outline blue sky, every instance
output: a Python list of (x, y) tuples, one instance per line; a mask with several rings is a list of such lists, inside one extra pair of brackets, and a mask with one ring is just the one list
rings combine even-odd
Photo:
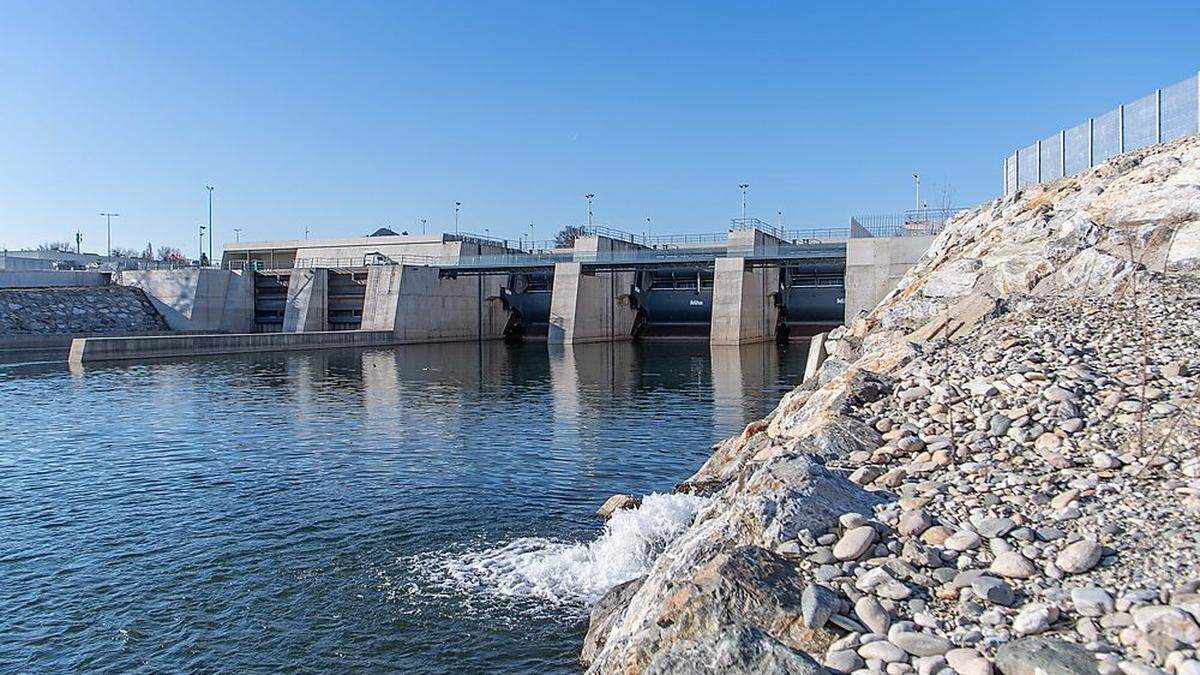
[(1002, 157), (1013, 149), (1200, 70), (1200, 3), (843, 3), (806, 7), (798, 3), (214, 3), (0, 2), (0, 247), (16, 248), (84, 233), (85, 250), (104, 248), (103, 210), (115, 210), (114, 246), (174, 245), (195, 251), (196, 225), (206, 219), (205, 184), (215, 185), (216, 244), (233, 239), (233, 226), (252, 239), (365, 233), (381, 225), (412, 230), (426, 217), (430, 230), (452, 227), (453, 201), (463, 201), (462, 228), (516, 238), (534, 221), (538, 239), (586, 215), (583, 193), (596, 193), (596, 221), (640, 233), (651, 216), (655, 233), (720, 231), (739, 210), (738, 182), (750, 183), (750, 214), (774, 221), (779, 209), (788, 227), (841, 225), (850, 214), (899, 212), (913, 204), (911, 172), (920, 171), (928, 201), (939, 201), (943, 183), (952, 186), (957, 202), (969, 206), (1000, 192)]

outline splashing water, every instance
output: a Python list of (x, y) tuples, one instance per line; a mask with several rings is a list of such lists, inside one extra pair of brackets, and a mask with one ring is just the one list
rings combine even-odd
[(519, 538), (500, 546), (458, 554), (434, 554), (416, 566), (431, 575), (435, 584), (452, 586), (468, 593), (514, 598), (530, 598), (554, 604), (589, 604), (596, 601), (611, 587), (646, 573), (655, 559), (670, 542), (685, 531), (706, 499), (687, 494), (652, 494), (645, 497), (640, 508), (618, 511), (610, 518), (601, 535), (591, 542), (563, 542), (537, 537)]

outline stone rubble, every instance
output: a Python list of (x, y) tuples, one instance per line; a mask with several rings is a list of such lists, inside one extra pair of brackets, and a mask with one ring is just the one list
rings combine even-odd
[(831, 672), (942, 675), (1094, 673), (1200, 674), (1200, 311), (1200, 139), (1191, 138), (1117, 157), (1102, 167), (987, 204), (951, 222), (926, 256), (875, 310), (830, 333), (826, 343), (829, 359), (816, 376), (785, 396), (771, 416), (715, 447), (709, 462), (677, 489), (712, 496), (690, 529), (669, 547), (632, 593), (623, 585), (589, 633), (588, 672), (707, 672), (704, 662), (732, 672), (815, 672), (815, 661)]
[(81, 287), (0, 289), (0, 335), (143, 333), (167, 331), (169, 326), (140, 289), (118, 286)]

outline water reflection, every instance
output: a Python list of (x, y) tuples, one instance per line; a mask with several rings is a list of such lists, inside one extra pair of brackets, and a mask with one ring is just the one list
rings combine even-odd
[(554, 615), (438, 593), (399, 560), (463, 546), (489, 546), (525, 536), (581, 542), (595, 537), (599, 524), (591, 513), (610, 493), (667, 491), (707, 458), (709, 444), (767, 412), (803, 371), (803, 354), (768, 345), (713, 349), (704, 342), (556, 346), (498, 342), (242, 355), (68, 368), (67, 364), (31, 361), (0, 363), (0, 538), (6, 545), (1, 555), (0, 613), (10, 619), (0, 658), (18, 671), (284, 669), (302, 663), (316, 670), (402, 670), (408, 672), (572, 672), (583, 624), (578, 613)]

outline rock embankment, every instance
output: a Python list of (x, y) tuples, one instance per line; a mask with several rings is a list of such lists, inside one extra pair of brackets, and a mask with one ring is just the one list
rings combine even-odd
[(97, 334), (165, 332), (168, 328), (165, 322), (140, 289), (117, 286), (97, 286), (93, 287), (31, 288), (27, 289), (0, 289), (0, 335)]
[(1200, 350), (1200, 140), (1195, 137), (1119, 157), (1096, 169), (981, 206), (951, 222), (929, 252), (876, 309), (829, 336), (828, 357), (815, 376), (786, 396), (771, 415), (717, 446), (708, 462), (678, 489), (712, 497), (688, 530), (668, 547), (646, 576), (615, 591), (595, 608), (585, 661), (591, 672), (834, 672), (948, 674), (1119, 673), (1200, 675)]

